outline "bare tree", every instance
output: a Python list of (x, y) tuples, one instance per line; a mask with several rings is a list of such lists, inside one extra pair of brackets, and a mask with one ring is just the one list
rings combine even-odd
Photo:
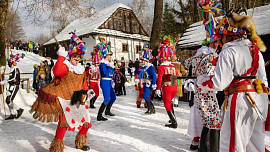
[(155, 0), (154, 12), (154, 16), (152, 28), (150, 41), (152, 50), (153, 50), (153, 56), (156, 56), (157, 54), (158, 47), (159, 45), (160, 35), (162, 27), (162, 23), (163, 7), (163, 0)]
[(153, 18), (151, 16), (148, 8), (149, 8), (147, 1), (148, 0), (133, 0), (131, 4), (128, 4), (132, 9), (138, 19), (148, 34), (152, 33), (151, 32)]
[[(5, 69), (3, 68), (2, 67), (6, 65), (6, 58), (5, 54), (6, 44), (6, 19), (8, 11), (8, 2), (10, 1), (6, 0), (0, 0), (0, 34), (1, 32), (0, 37), (0, 63), (1, 69)], [(3, 72), (2, 70), (1, 72)]]
[(23, 39), (25, 37), (25, 33), (22, 27), (22, 22), (20, 18), (20, 17), (17, 12), (16, 12), (11, 8), (10, 7), (7, 15), (6, 24), (6, 36), (7, 40), (14, 40)]

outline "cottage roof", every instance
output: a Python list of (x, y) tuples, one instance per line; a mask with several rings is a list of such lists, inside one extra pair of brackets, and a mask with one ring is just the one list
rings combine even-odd
[[(182, 48), (186, 48), (199, 46), (201, 45), (203, 40), (206, 37), (203, 23), (200, 21), (189, 26), (189, 27), (186, 31), (183, 36), (178, 43), (178, 47)], [(263, 35), (270, 34), (270, 10), (270, 5), (265, 5), (267, 6), (256, 7), (254, 10), (254, 12), (253, 17), (258, 35)], [(252, 11), (253, 9), (248, 9), (247, 13), (248, 13), (249, 17), (252, 13)]]
[[(69, 40), (71, 36), (69, 32), (76, 30), (76, 35), (80, 36), (91, 33), (109, 34), (111, 35), (128, 37), (133, 38), (139, 38), (145, 40), (149, 40), (149, 37), (137, 34), (128, 34), (118, 31), (106, 29), (98, 29), (98, 27), (102, 25), (118, 8), (129, 9), (127, 10), (132, 10), (131, 8), (125, 5), (120, 3), (115, 4), (101, 10), (95, 12), (93, 15), (89, 16), (87, 15), (79, 18), (73, 21), (64, 29), (57, 35), (55, 36), (56, 38), (59, 42), (67, 40)], [(45, 43), (44, 45), (52, 44), (55, 43), (55, 39), (51, 39), (51, 40)]]

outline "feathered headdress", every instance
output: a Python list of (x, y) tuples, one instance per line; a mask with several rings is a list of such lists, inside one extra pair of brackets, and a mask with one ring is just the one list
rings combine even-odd
[(174, 38), (170, 36), (164, 36), (162, 40), (160, 42), (159, 48), (159, 52), (158, 56), (160, 60), (171, 60), (171, 56), (174, 55), (175, 55), (175, 47), (177, 43), (179, 40), (179, 38)]
[(112, 55), (113, 53), (111, 50), (111, 45), (109, 44), (108, 43), (103, 37), (99, 37), (99, 41), (101, 41), (95, 46), (95, 50), (98, 52), (99, 52), (100, 55), (102, 55), (102, 57), (106, 57), (108, 55)]
[(15, 55), (11, 54), (9, 59), (8, 57), (7, 60), (7, 61), (15, 66), (18, 64), (16, 63), (20, 61), (20, 58), (26, 57), (25, 56), (25, 54), (24, 53), (20, 54), (19, 53)]
[(139, 52), (141, 57), (139, 57), (143, 60), (151, 60), (155, 57), (152, 56), (152, 52), (151, 47), (149, 43), (145, 43), (143, 47), (141, 52)]
[(85, 46), (83, 41), (80, 39), (79, 38), (76, 34), (73, 34), (70, 40), (69, 52), (68, 53), (69, 57), (71, 57), (71, 55), (75, 53), (81, 55), (81, 60), (83, 60), (86, 52), (87, 52), (87, 50)]
[(99, 51), (96, 46), (94, 46), (94, 50), (95, 51), (91, 52), (92, 60), (93, 63), (99, 63), (101, 59), (101, 53), (100, 55)]

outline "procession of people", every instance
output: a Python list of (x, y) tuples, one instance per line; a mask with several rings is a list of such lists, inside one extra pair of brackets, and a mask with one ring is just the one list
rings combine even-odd
[[(91, 52), (91, 61), (86, 68), (80, 63), (88, 52), (84, 43), (76, 34), (72, 33), (69, 49), (59, 46), (57, 53), (58, 57), (56, 63), (50, 58), (51, 65), (46, 61), (42, 62), (39, 67), (34, 64), (34, 72), (33, 87), (38, 95), (36, 100), (31, 106), (30, 112), (34, 118), (41, 122), (58, 122), (55, 135), (50, 145), (49, 152), (63, 152), (65, 148), (64, 139), (66, 131), (79, 131), (74, 140), (76, 148), (85, 151), (91, 150), (87, 143), (87, 133), (92, 126), (89, 109), (95, 109), (95, 103), (102, 95), (104, 99), (100, 105), (95, 120), (103, 122), (115, 116), (113, 104), (117, 101), (118, 96), (126, 94), (125, 84), (128, 80), (125, 71), (127, 65), (130, 80), (135, 84), (134, 90), (137, 90), (137, 99), (133, 100), (137, 108), (141, 108), (141, 104), (144, 100), (144, 107), (148, 109), (143, 113), (153, 118), (157, 112), (153, 100), (154, 96), (162, 98), (164, 109), (168, 116), (168, 123), (163, 126), (174, 129), (182, 122), (177, 122), (177, 116), (173, 109), (178, 107), (178, 99), (183, 96), (183, 89), (190, 91), (190, 111), (188, 133), (192, 138), (190, 149), (202, 152), (267, 152), (264, 143), (266, 131), (270, 131), (270, 103), (268, 97), (270, 92), (266, 75), (264, 59), (261, 53), (266, 50), (264, 43), (257, 34), (253, 19), (232, 10), (223, 17), (216, 18), (214, 14), (225, 12), (213, 6), (213, 1), (199, 1), (198, 6), (204, 19), (205, 35), (202, 45), (195, 54), (181, 63), (177, 57), (176, 45), (179, 41), (179, 37), (161, 36), (157, 56), (153, 56), (153, 51), (149, 43), (145, 43), (135, 63), (130, 59), (128, 66), (122, 56), (120, 63), (112, 62), (113, 54), (111, 45), (103, 37), (99, 37), (98, 42)], [(10, 56), (7, 60), (10, 68), (9, 79), (1, 81), (0, 85), (9, 85), (5, 101), (10, 111), (10, 116), (6, 120), (19, 119), (25, 110), (18, 107), (14, 102), (20, 83), (20, 71), (16, 66), (21, 56), (20, 54)], [(154, 62), (160, 63), (155, 68)], [(217, 94), (222, 91), (225, 95)], [(53, 71), (53, 78), (50, 72)]]

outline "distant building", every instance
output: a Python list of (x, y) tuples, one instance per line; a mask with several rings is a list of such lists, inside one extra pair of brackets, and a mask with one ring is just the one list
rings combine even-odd
[[(95, 12), (94, 7), (90, 7), (89, 14), (83, 17), (77, 19), (72, 22), (56, 36), (56, 39), (64, 46), (68, 49), (69, 41), (71, 36), (70, 32), (76, 30), (76, 34), (82, 39), (86, 46), (88, 51), (86, 55), (86, 60), (90, 59), (93, 48), (99, 41), (99, 36), (103, 37), (111, 44), (113, 53), (113, 58), (119, 60), (123, 57), (127, 60), (134, 60), (139, 57), (138, 51), (142, 48), (144, 43), (149, 41), (149, 36), (135, 15), (131, 8), (121, 3), (117, 3), (101, 10)], [(56, 54), (58, 47), (54, 39), (52, 39), (43, 45), (44, 51), (44, 56), (49, 56), (53, 58), (57, 58), (57, 54)]]

